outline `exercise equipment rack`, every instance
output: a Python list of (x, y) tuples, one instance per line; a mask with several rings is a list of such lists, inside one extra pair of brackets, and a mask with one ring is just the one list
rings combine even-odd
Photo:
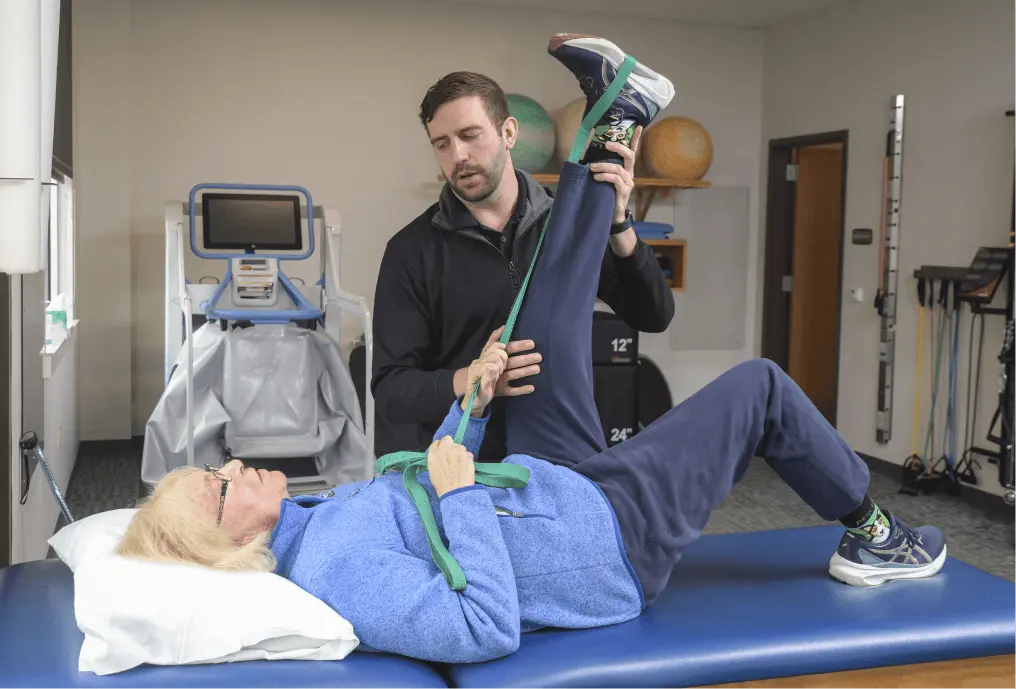
[[(974, 327), (977, 318), (981, 317), (980, 341), (976, 363), (969, 365), (968, 375), (964, 445), (961, 456), (957, 457), (944, 447), (942, 458), (929, 457), (930, 466), (925, 466), (921, 457), (913, 455), (904, 463), (902, 492), (916, 495), (923, 489), (929, 492), (936, 490), (938, 483), (944, 481), (947, 492), (957, 495), (960, 491), (959, 481), (974, 484), (978, 481), (972, 470), (976, 456), (984, 457), (990, 463), (999, 465), (999, 483), (1008, 491), (1005, 497), (1007, 504), (1011, 501), (1012, 480), (1011, 439), (1011, 414), (1011, 376), (1003, 370), (1002, 394), (1008, 396), (1008, 406), (1005, 398), (1001, 399), (991, 424), (992, 429), (1000, 419), (1003, 427), (1002, 435), (995, 436), (989, 428), (987, 439), (999, 445), (999, 450), (991, 450), (975, 445), (971, 436), (976, 430), (984, 331), (983, 316), (1003, 315), (1010, 324), (1013, 308), (1012, 280), (1013, 270), (1011, 248), (981, 246), (969, 267), (925, 265), (913, 271), (913, 276), (918, 282), (918, 293), (923, 296), (928, 285), (927, 298), (920, 306), (934, 308), (934, 297), (938, 283), (938, 301), (944, 315), (951, 310), (954, 318), (960, 318), (962, 305), (967, 304), (972, 315), (969, 360), (974, 357)], [(1001, 284), (1008, 277), (1005, 307), (990, 307)], [(936, 375), (933, 385), (931, 414), (934, 415), (938, 379)], [(947, 423), (955, 423), (958, 408), (947, 413)], [(935, 469), (940, 459), (946, 459), (946, 472), (940, 472)], [(929, 419), (929, 438), (934, 432), (934, 421)], [(972, 394), (970, 376), (974, 376), (974, 390)], [(1009, 390), (1005, 390), (1005, 380), (1009, 380)], [(954, 443), (956, 429), (951, 429)], [(951, 345), (958, 348), (958, 340)], [(958, 322), (955, 333), (958, 338)]]
[[(1013, 330), (1016, 325), (1013, 321), (1016, 314), (1016, 254), (1016, 150), (1014, 150), (1012, 207), (1010, 219), (1008, 250), (1006, 254), (1005, 269), (1009, 277), (1006, 287), (1005, 326), (1002, 338), (1002, 350), (999, 355), (999, 361), (1002, 365), (1002, 376), (999, 399), (999, 415), (1002, 422), (1002, 436), (999, 445), (999, 482), (1005, 491), (1002, 498), (1009, 507), (1016, 507), (1016, 455), (1013, 450), (1016, 445), (1016, 350), (1013, 346)], [(1005, 117), (1016, 117), (1016, 110), (1008, 110)]]
[[(970, 483), (977, 483), (971, 465), (976, 463), (975, 456), (983, 457), (991, 464), (998, 465), (998, 482), (1005, 490), (1002, 498), (1010, 506), (1016, 504), (1014, 484), (1013, 398), (1014, 394), (1013, 349), (1014, 277), (1013, 229), (1009, 232), (1010, 241), (1006, 247), (980, 247), (969, 268), (942, 266), (923, 266), (913, 272), (915, 279), (930, 282), (934, 293), (934, 282), (942, 283), (942, 292), (952, 289), (957, 318), (963, 303), (967, 303), (973, 318), (981, 316), (981, 342), (983, 346), (984, 316), (1002, 316), (1005, 320), (1003, 340), (998, 358), (1000, 364), (999, 401), (985, 438), (999, 449), (990, 449), (974, 444), (970, 434), (976, 431), (981, 361), (980, 348), (977, 354), (977, 364), (966, 374), (976, 376), (972, 400), (968, 381), (967, 415), (963, 454), (956, 466), (965, 462), (967, 466), (964, 471), (957, 470), (960, 479)], [(922, 468), (921, 475), (905, 463), (903, 492), (915, 494), (921, 482), (940, 478), (933, 469)], [(1005, 305), (1001, 307), (989, 306), (1005, 280)], [(973, 321), (970, 339), (970, 357), (973, 357)], [(952, 482), (953, 492), (958, 492), (958, 484)], [(973, 408), (972, 420), (969, 412), (972, 401)], [(931, 458), (933, 468), (937, 459)], [(997, 424), (999, 433), (993, 432)]]

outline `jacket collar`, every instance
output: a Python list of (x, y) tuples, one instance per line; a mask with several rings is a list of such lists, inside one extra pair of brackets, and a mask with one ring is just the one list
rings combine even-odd
[(280, 517), (271, 535), (270, 542), (270, 547), (277, 561), (275, 573), (288, 578), (297, 554), (300, 548), (305, 529), (314, 513), (313, 506), (325, 502), (323, 498), (312, 496), (299, 496), (283, 500), (280, 507)]
[[(527, 172), (515, 169), (519, 185), (519, 204), (516, 208), (516, 212), (521, 211), (518, 232), (519, 236), (537, 222), (551, 207), (553, 199), (546, 189)], [(443, 187), (439, 198), (437, 211), (431, 221), (434, 226), (451, 231), (458, 231), (471, 228), (478, 229), (480, 225), (453, 191), (450, 184), (446, 182)]]

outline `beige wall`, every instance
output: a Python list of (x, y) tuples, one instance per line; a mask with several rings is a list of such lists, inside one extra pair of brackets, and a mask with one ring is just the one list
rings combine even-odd
[[(917, 324), (914, 269), (923, 264), (968, 266), (979, 245), (1004, 246), (1009, 228), (1013, 178), (1013, 120), (1003, 115), (1013, 104), (1013, 3), (1009, 0), (862, 0), (774, 29), (766, 34), (763, 131), (765, 140), (839, 129), (850, 130), (845, 228), (879, 228), (881, 166), (893, 95), (901, 93), (906, 96), (897, 357), (892, 442), (886, 447), (875, 442), (879, 321), (871, 302), (877, 283), (878, 255), (876, 246), (845, 246), (839, 388), (839, 429), (855, 449), (901, 464), (911, 452)], [(1001, 318), (992, 317), (986, 330), (977, 443), (990, 448), (984, 436), (997, 401), (997, 357), (1001, 334)], [(969, 314), (961, 325), (960, 409), (964, 409)], [(993, 493), (1000, 493), (995, 467), (982, 462), (982, 485)], [(923, 383), (920, 451), (924, 447), (929, 383)], [(850, 289), (864, 287), (864, 303), (850, 302)], [(960, 416), (958, 447), (962, 445), (963, 420)], [(765, 194), (765, 173), (763, 160), (761, 193)], [(763, 298), (760, 281), (756, 298)]]
[[(307, 185), (316, 202), (338, 208), (344, 215), (343, 286), (372, 300), (378, 266), (387, 239), (437, 199), (436, 166), (416, 116), (424, 90), (443, 74), (460, 68), (481, 71), (497, 79), (507, 91), (525, 93), (554, 110), (580, 95), (574, 78), (546, 53), (546, 41), (553, 31), (603, 33), (674, 80), (678, 96), (666, 113), (697, 117), (712, 133), (717, 154), (708, 177), (716, 184), (748, 186), (756, 218), (761, 119), (763, 35), (756, 31), (434, 3), (230, 0), (116, 0), (75, 5), (76, 126), (81, 272), (82, 367), (81, 406), (84, 438), (112, 438), (140, 432), (162, 389), (163, 205), (167, 199), (183, 199), (193, 184), (212, 180)], [(679, 400), (751, 351), (672, 352), (668, 335), (646, 337), (644, 347), (665, 371)], [(673, 218), (673, 200), (661, 200), (654, 213)], [(115, 383), (98, 384), (108, 374)]]
[(111, 439), (131, 436), (132, 319), (131, 242), (131, 131), (129, 89), (132, 56), (130, 48), (130, 0), (102, 0), (98, 2), (76, 2), (73, 7), (73, 45), (74, 173), (77, 217), (76, 308), (80, 324), (81, 371), (79, 384), (82, 439)]

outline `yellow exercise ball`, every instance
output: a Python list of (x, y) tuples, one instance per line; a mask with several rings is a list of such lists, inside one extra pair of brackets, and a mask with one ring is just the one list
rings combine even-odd
[(713, 147), (709, 133), (699, 122), (687, 117), (672, 116), (661, 119), (644, 130), (639, 147), (643, 163), (650, 175), (682, 181), (700, 181), (712, 165)]
[(580, 125), (582, 121), (585, 107), (587, 102), (585, 98), (578, 98), (555, 112), (552, 116), (554, 123), (556, 142), (555, 150), (558, 163), (567, 161), (574, 143)]

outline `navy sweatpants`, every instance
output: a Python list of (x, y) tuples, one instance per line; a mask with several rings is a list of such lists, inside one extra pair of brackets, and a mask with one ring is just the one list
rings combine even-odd
[(819, 516), (833, 522), (859, 507), (869, 486), (869, 470), (793, 381), (776, 364), (755, 359), (732, 368), (627, 441), (607, 450), (594, 399), (591, 348), (592, 319), (600, 264), (607, 245), (615, 195), (613, 184), (596, 182), (586, 165), (564, 164), (548, 231), (512, 339), (532, 339), (543, 356), (540, 374), (530, 379), (536, 392), (507, 400), (507, 449), (569, 467), (596, 482), (607, 495), (617, 515), (626, 551), (643, 587), (647, 602), (652, 602), (666, 584), (685, 547), (700, 536), (712, 512), (744, 474), (752, 458), (762, 457)]

